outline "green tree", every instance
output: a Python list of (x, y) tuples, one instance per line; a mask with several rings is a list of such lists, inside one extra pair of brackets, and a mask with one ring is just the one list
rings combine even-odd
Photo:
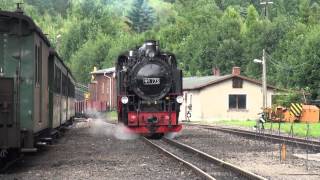
[(306, 24), (308, 24), (310, 20), (311, 12), (310, 4), (310, 0), (301, 0), (299, 6), (299, 15), (301, 19), (302, 22)]
[(151, 29), (155, 21), (154, 12), (153, 8), (148, 5), (147, 1), (141, 0), (134, 0), (132, 8), (127, 17), (128, 19), (127, 24), (136, 32), (140, 33), (145, 31)]
[(318, 47), (320, 47), (320, 37), (319, 26), (316, 26), (316, 28), (314, 28), (306, 35), (306, 39), (305, 44), (301, 47), (302, 51), (302, 57), (301, 62), (303, 65), (301, 66), (301, 70), (297, 71), (298, 77), (298, 81), (300, 85), (300, 87), (306, 87), (306, 86), (310, 87), (313, 99), (318, 97), (316, 96), (320, 95), (318, 93), (320, 81), (320, 73), (318, 70), (320, 67), (320, 51)]
[(219, 46), (217, 50), (217, 54), (214, 63), (215, 66), (219, 67), (222, 73), (230, 73), (230, 69), (234, 66), (238, 66), (242, 67), (243, 63), (243, 50), (241, 40), (241, 27), (243, 23), (239, 13), (233, 8), (228, 7), (221, 19), (218, 27), (219, 41)]
[(297, 72), (301, 70), (301, 65), (305, 63), (302, 62), (303, 57), (301, 49), (306, 40), (307, 28), (303, 23), (298, 23), (292, 26), (291, 25), (291, 30), (287, 32), (285, 36), (280, 40), (279, 45), (272, 57), (271, 63), (275, 66), (275, 79), (278, 81), (277, 84), (283, 87), (288, 88), (299, 88), (299, 82), (296, 80), (300, 79)]
[(242, 30), (242, 35), (244, 52), (243, 53), (244, 58), (244, 62), (246, 65), (244, 71), (246, 75), (257, 78), (261, 76), (260, 70), (260, 66), (257, 66), (259, 65), (253, 63), (253, 59), (258, 58), (262, 56), (262, 49), (266, 47), (264, 40), (265, 40), (265, 32), (268, 27), (271, 24), (267, 21), (260, 21), (258, 13), (254, 6), (250, 5), (247, 10), (248, 14), (246, 19), (245, 21), (245, 25)]
[(95, 65), (98, 68), (102, 68), (102, 64), (105, 60), (105, 56), (106, 58), (111, 47), (111, 38), (101, 33), (98, 33), (95, 39), (91, 39), (86, 42), (76, 53), (72, 55), (71, 60), (71, 68), (73, 73), (76, 74), (77, 80), (83, 83), (88, 83), (90, 80), (90, 73)]

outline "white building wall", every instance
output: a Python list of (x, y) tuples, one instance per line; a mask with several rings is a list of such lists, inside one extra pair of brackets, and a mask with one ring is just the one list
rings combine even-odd
[[(207, 121), (224, 120), (240, 120), (257, 119), (259, 114), (262, 110), (262, 90), (261, 86), (251, 82), (243, 80), (243, 88), (232, 88), (232, 79), (215, 84), (211, 85), (200, 90), (195, 90), (184, 92), (189, 94), (193, 94), (192, 103), (192, 112), (191, 121), (196, 121), (203, 120)], [(240, 94), (246, 95), (246, 109), (242, 110), (233, 110), (229, 109), (229, 94)], [(270, 108), (271, 106), (271, 98), (275, 91), (271, 89), (268, 89), (267, 97), (268, 97), (267, 103)], [(185, 119), (185, 107), (188, 102), (184, 102), (181, 107), (180, 121), (181, 120)]]
[[(179, 119), (182, 120), (186, 120), (187, 115), (186, 115), (188, 111), (190, 111), (192, 115), (192, 118), (199, 119), (201, 119), (202, 115), (202, 106), (199, 95), (200, 95), (200, 91), (198, 90), (194, 90), (192, 91), (184, 91), (184, 101), (181, 106), (180, 109), (180, 114)], [(188, 107), (190, 104), (192, 105), (191, 112)], [(187, 95), (187, 99), (186, 97)]]

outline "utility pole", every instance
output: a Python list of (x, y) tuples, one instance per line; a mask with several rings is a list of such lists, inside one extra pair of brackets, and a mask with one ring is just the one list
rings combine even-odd
[(263, 49), (262, 64), (262, 78), (263, 84), (262, 82), (263, 88), (263, 109), (267, 108), (268, 104), (267, 106), (267, 84), (266, 69), (266, 64), (265, 49)]
[[(263, 109), (265, 110), (267, 107), (268, 106), (267, 101), (267, 85), (266, 68), (267, 64), (266, 63), (266, 56), (265, 49), (263, 49), (262, 62), (263, 69), (262, 72), (262, 79), (263, 83), (262, 81), (263, 89)], [(268, 17), (268, 6), (269, 4), (273, 4), (273, 2), (268, 0), (264, 0), (266, 1), (260, 3), (260, 5), (263, 5), (264, 7), (264, 15), (267, 20)]]
[(268, 5), (270, 4), (274, 4), (272, 3), (274, 2), (266, 0), (263, 2), (259, 2), (261, 3), (259, 4), (264, 6), (264, 14), (265, 18), (268, 18), (268, 12), (267, 8), (268, 10)]
[(56, 37), (56, 51), (59, 52), (60, 46), (61, 34), (58, 34)]

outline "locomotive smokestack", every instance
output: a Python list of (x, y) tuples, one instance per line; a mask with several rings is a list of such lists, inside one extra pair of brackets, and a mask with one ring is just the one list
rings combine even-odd
[(144, 44), (145, 50), (146, 55), (150, 57), (154, 57), (157, 53), (158, 54), (159, 49), (157, 41), (152, 40), (148, 40), (150, 41), (146, 41)]

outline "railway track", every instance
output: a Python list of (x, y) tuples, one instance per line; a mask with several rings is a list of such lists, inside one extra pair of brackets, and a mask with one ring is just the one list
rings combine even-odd
[(245, 179), (258, 180), (267, 179), (263, 177), (226, 162), (203, 152), (194, 148), (176, 141), (165, 138), (161, 140), (150, 140), (143, 137), (143, 140), (147, 143), (156, 148), (167, 155), (171, 157), (190, 168), (203, 179), (211, 180), (215, 179), (228, 180), (226, 179), (240, 180)]
[(312, 148), (316, 150), (320, 150), (320, 142), (318, 141), (311, 140), (300, 138), (287, 136), (281, 135), (272, 134), (265, 132), (257, 132), (232, 128), (219, 127), (215, 126), (205, 125), (193, 124), (190, 126), (195, 126), (203, 128), (210, 130), (218, 131), (228, 133), (234, 134), (247, 137), (262, 139), (280, 143), (284, 143), (292, 145), (298, 145), (302, 147), (308, 148)]
[(12, 157), (12, 158), (5, 160), (7, 161), (2, 161), (0, 164), (0, 174), (5, 173), (6, 173), (8, 169), (14, 165), (15, 163), (23, 158), (23, 154), (19, 154), (21, 155), (17, 155), (16, 157)]

